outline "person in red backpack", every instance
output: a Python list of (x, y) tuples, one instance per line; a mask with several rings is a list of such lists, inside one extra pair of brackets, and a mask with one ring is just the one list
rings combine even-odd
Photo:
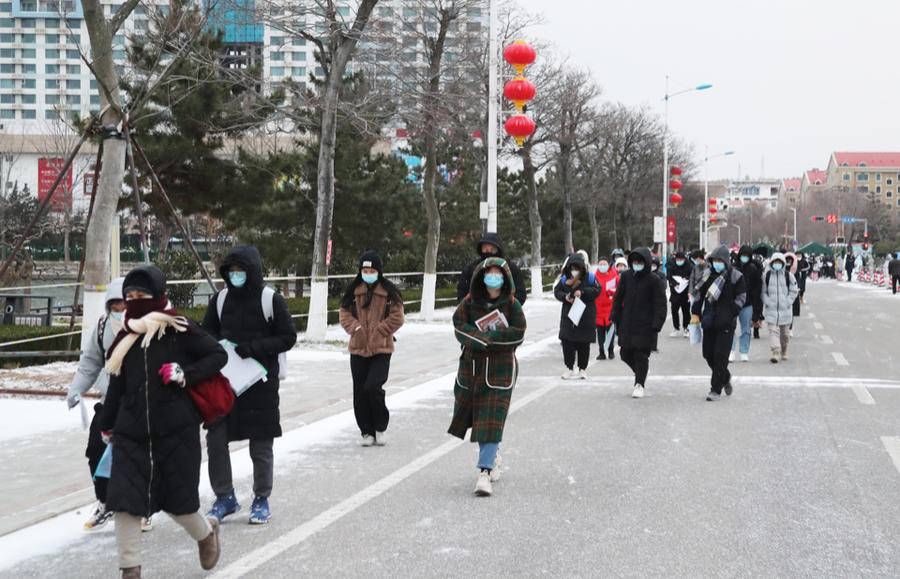
[(614, 350), (615, 336), (608, 335), (614, 331), (610, 317), (612, 309), (613, 300), (619, 279), (619, 273), (615, 268), (611, 267), (608, 258), (602, 257), (599, 261), (598, 268), (595, 272), (595, 279), (600, 289), (598, 296), (595, 301), (597, 313), (596, 315), (597, 337), (599, 348), (599, 354), (596, 360), (615, 359)]

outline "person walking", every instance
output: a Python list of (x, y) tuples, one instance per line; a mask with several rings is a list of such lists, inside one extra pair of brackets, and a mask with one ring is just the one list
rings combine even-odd
[(890, 261), (888, 266), (888, 270), (891, 280), (892, 288), (892, 292), (895, 296), (897, 292), (897, 287), (900, 282), (900, 251), (898, 251)]
[(674, 265), (669, 265), (667, 275), (669, 288), (673, 327), (670, 337), (687, 337), (690, 312), (690, 308), (688, 288), (693, 270), (692, 265), (683, 251), (677, 251), (674, 257)]
[(471, 442), (479, 444), (478, 475), (474, 493), (479, 496), (492, 496), (494, 483), (500, 478), (499, 446), (502, 440), (512, 394), (518, 375), (517, 348), (523, 341), (526, 329), (526, 319), (521, 305), (515, 297), (515, 285), (512, 273), (507, 261), (500, 258), (488, 258), (474, 269), (470, 293), (459, 305), (453, 317), (455, 335), (462, 347), (454, 390), (455, 401), (453, 415), (448, 433), (463, 440), (471, 428)]
[(201, 417), (189, 394), (189, 389), (216, 375), (227, 362), (227, 353), (211, 336), (175, 311), (167, 299), (165, 275), (155, 266), (147, 265), (133, 269), (124, 279), (125, 314), (123, 325), (107, 352), (106, 368), (110, 379), (100, 421), (102, 435), (112, 446), (112, 459), (106, 507), (115, 513), (115, 531), (119, 564), (123, 578), (132, 579), (141, 577), (141, 519), (163, 510), (198, 543), (200, 565), (205, 570), (213, 569), (219, 558), (218, 519), (200, 515), (199, 491), (201, 455), (199, 429)]
[(769, 329), (771, 355), (769, 360), (774, 364), (788, 359), (787, 352), (790, 339), (790, 328), (793, 321), (793, 303), (800, 292), (794, 275), (787, 269), (785, 256), (781, 253), (774, 253), (769, 264), (769, 269), (763, 274), (763, 315)]
[(703, 250), (693, 250), (690, 255), (691, 263), (691, 273), (689, 278), (688, 293), (689, 299), (695, 292), (698, 284), (703, 277), (704, 277), (707, 266)]
[(739, 350), (741, 362), (749, 362), (752, 330), (757, 329), (763, 318), (762, 287), (762, 273), (753, 259), (753, 250), (749, 245), (745, 245), (740, 248), (735, 268), (743, 275), (747, 292), (747, 299), (738, 316), (741, 330), (740, 334), (735, 336), (733, 347), (728, 362), (734, 361), (735, 350)]
[(784, 253), (785, 261), (785, 269), (791, 273), (796, 281), (798, 289), (798, 293), (792, 305), (792, 313), (793, 319), (789, 328), (789, 336), (793, 339), (793, 321), (801, 315), (801, 295), (803, 288), (800, 282), (801, 277), (798, 271), (798, 263), (797, 256), (791, 252)]
[(810, 262), (802, 252), (797, 252), (797, 273), (796, 275), (800, 293), (799, 298), (801, 303), (805, 303), (805, 293), (807, 285), (807, 281), (812, 271), (812, 266)]
[(657, 276), (650, 270), (651, 258), (649, 248), (637, 248), (628, 257), (629, 269), (620, 276), (619, 285), (614, 297), (611, 320), (616, 325), (620, 349), (620, 357), (634, 373), (634, 388), (632, 394), (632, 398), (643, 398), (649, 367), (649, 356), (656, 345), (658, 334), (662, 330), (667, 314), (666, 299), (664, 287)]
[(703, 332), (702, 344), (703, 356), (711, 370), (710, 389), (705, 400), (712, 402), (720, 400), (723, 390), (727, 396), (731, 396), (733, 392), (728, 364), (734, 341), (737, 318), (744, 308), (747, 298), (747, 288), (745, 278), (738, 269), (733, 267), (730, 253), (726, 245), (721, 245), (709, 255), (710, 267), (697, 289), (692, 306), (693, 321), (700, 321)]
[(619, 282), (619, 274), (617, 270), (611, 267), (608, 258), (601, 257), (598, 267), (594, 275), (598, 288), (598, 295), (595, 302), (596, 308), (596, 329), (599, 352), (596, 360), (614, 359), (614, 329), (610, 318), (613, 300)]
[[(565, 380), (587, 379), (586, 371), (590, 354), (590, 346), (596, 337), (596, 322), (597, 318), (596, 303), (600, 290), (582, 255), (577, 253), (569, 256), (561, 277), (554, 289), (554, 294), (557, 300), (562, 302), (559, 335), (563, 351), (564, 363), (568, 371), (561, 376)], [(571, 308), (577, 304), (584, 309), (576, 324), (570, 317)], [(577, 356), (578, 371), (574, 370)]]
[(349, 345), (351, 373), (353, 381), (353, 401), (355, 418), (362, 437), (362, 447), (384, 446), (387, 440), (386, 433), (390, 414), (385, 402), (384, 384), (388, 381), (391, 358), (394, 351), (395, 334), (404, 323), (404, 309), (402, 295), (394, 284), (383, 276), (383, 263), (377, 252), (369, 250), (360, 255), (357, 276), (348, 287), (341, 301), (339, 317), (340, 324), (350, 337)]
[(89, 427), (88, 439), (85, 454), (93, 483), (95, 497), (98, 502), (93, 512), (83, 526), (85, 531), (91, 531), (103, 528), (114, 516), (114, 512), (106, 508), (108, 477), (94, 477), (101, 458), (106, 448), (100, 433), (100, 421), (109, 382), (109, 375), (104, 367), (106, 354), (123, 325), (125, 306), (122, 290), (124, 278), (119, 277), (111, 281), (107, 288), (105, 299), (106, 313), (100, 317), (83, 347), (73, 379), (68, 388), (66, 400), (69, 409), (86, 402), (83, 395), (95, 387), (100, 395), (100, 401), (94, 405), (94, 414)]
[(519, 304), (524, 304), (527, 298), (527, 290), (522, 272), (516, 264), (506, 258), (501, 237), (496, 233), (487, 233), (476, 243), (476, 251), (479, 257), (464, 268), (458, 281), (457, 288), (457, 302), (461, 302), (468, 294), (474, 271), (484, 260), (490, 257), (498, 257), (506, 260), (511, 271), (516, 285), (516, 297)]
[(847, 254), (844, 261), (844, 268), (848, 282), (852, 282), (852, 275), (856, 264), (856, 260), (851, 249)]
[(261, 257), (257, 249), (250, 245), (234, 247), (225, 257), (218, 271), (227, 286), (211, 297), (203, 322), (203, 328), (218, 340), (225, 340), (241, 359), (252, 358), (266, 369), (265, 377), (250, 386), (236, 400), (233, 410), (226, 419), (209, 428), (206, 438), (207, 444), (209, 477), (216, 499), (207, 514), (220, 521), (242, 509), (234, 489), (229, 443), (249, 439), (249, 452), (253, 465), (253, 498), (249, 520), (249, 524), (266, 524), (272, 517), (269, 502), (274, 480), (273, 438), (281, 437), (279, 385), (286, 368), (282, 367), (285, 361), (280, 355), (293, 347), (298, 337), (284, 298), (265, 284)]

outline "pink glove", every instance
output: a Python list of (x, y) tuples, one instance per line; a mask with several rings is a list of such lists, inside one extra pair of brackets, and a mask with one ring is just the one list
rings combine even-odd
[(178, 363), (167, 363), (162, 365), (162, 366), (158, 372), (164, 384), (176, 384), (183, 388), (185, 385), (185, 376), (182, 369)]

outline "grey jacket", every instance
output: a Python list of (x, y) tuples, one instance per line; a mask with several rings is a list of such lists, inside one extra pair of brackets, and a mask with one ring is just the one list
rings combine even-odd
[(768, 267), (763, 274), (763, 290), (762, 294), (763, 304), (763, 315), (766, 323), (782, 326), (791, 324), (793, 320), (793, 304), (799, 293), (799, 287), (794, 275), (784, 269), (777, 272)]
[[(71, 399), (75, 396), (81, 396), (95, 386), (101, 394), (101, 402), (104, 402), (109, 382), (109, 376), (104, 367), (105, 363), (105, 354), (109, 349), (116, 335), (108, 315), (104, 315), (92, 331), (89, 338), (83, 348), (73, 380), (68, 389), (67, 398)], [(101, 326), (104, 328), (102, 337), (103, 351), (98, 340), (98, 332)]]
[[(111, 281), (107, 289), (105, 299), (107, 306), (107, 313), (99, 319), (97, 324), (91, 332), (86, 344), (82, 344), (82, 351), (76, 371), (67, 393), (67, 399), (71, 408), (75, 403), (75, 399), (80, 397), (95, 385), (101, 395), (101, 403), (105, 400), (107, 390), (109, 383), (109, 376), (105, 368), (105, 356), (112, 344), (117, 332), (112, 326), (116, 325), (109, 319), (109, 303), (113, 300), (121, 300), (123, 296), (123, 278), (119, 277)], [(98, 330), (103, 327), (102, 340), (98, 340)]]

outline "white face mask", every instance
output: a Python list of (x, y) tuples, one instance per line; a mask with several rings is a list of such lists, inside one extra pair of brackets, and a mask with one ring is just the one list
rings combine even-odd
[(581, 273), (579, 270), (572, 270), (571, 274), (573, 279), (577, 279), (580, 277)]

